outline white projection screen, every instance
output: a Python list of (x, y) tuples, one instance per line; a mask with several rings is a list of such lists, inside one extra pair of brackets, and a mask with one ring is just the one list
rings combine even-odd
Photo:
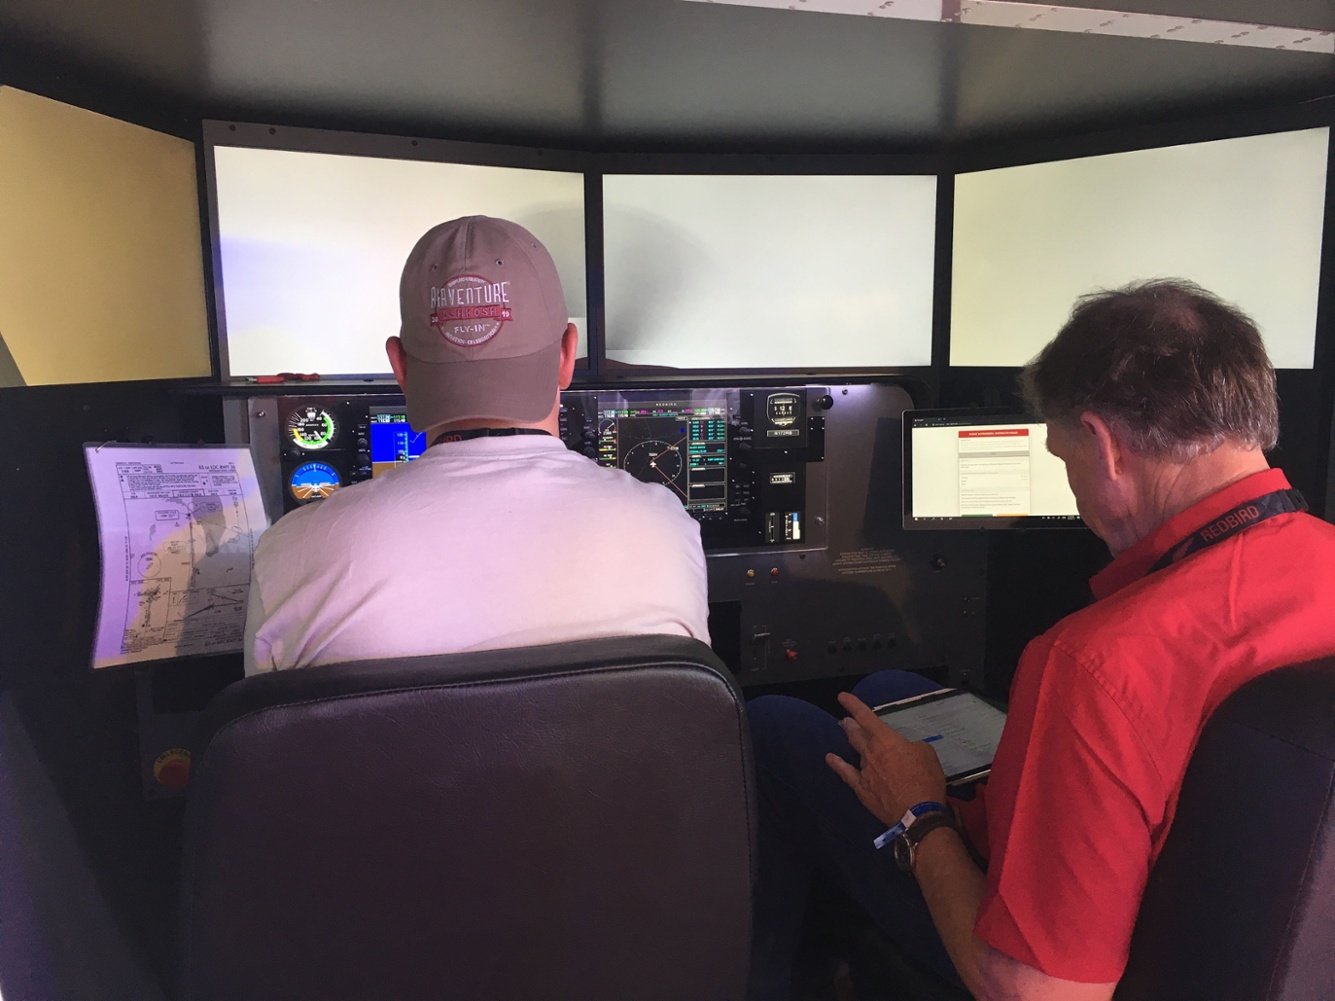
[(388, 375), (383, 341), (399, 331), (399, 278), (406, 257), (418, 238), (433, 225), (463, 215), (482, 214), (508, 218), (528, 228), (551, 252), (561, 277), (568, 310), (585, 338), (586, 304), (583, 174), (577, 173), (238, 147), (213, 147), (227, 372), (231, 377), (305, 371), (328, 375)]
[(840, 176), (608, 175), (603, 178), (605, 258), (606, 355), (609, 362), (694, 369), (811, 368), (919, 366), (931, 364), (936, 184), (935, 176)]
[(1190, 279), (1243, 309), (1257, 322), (1276, 368), (1309, 368), (1313, 366), (1329, 129), (1319, 128), (961, 174), (955, 180), (950, 364), (957, 366), (1016, 366), (1025, 364), (1059, 331), (1077, 296), (1143, 279), (1168, 276)]

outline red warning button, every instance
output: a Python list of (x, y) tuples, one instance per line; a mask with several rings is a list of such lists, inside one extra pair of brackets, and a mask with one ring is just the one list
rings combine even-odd
[(162, 752), (155, 760), (153, 766), (154, 780), (165, 789), (175, 792), (184, 789), (189, 782), (191, 757), (188, 749), (177, 747)]

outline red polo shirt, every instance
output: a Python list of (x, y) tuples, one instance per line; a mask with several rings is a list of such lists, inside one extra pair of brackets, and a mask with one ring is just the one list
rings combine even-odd
[(1151, 574), (1150, 566), (1183, 538), (1245, 502), (1289, 485), (1281, 470), (1271, 469), (1234, 483), (1164, 523), (1093, 578), (1094, 604), (1068, 617), (1026, 646), (1013, 683), (1007, 722), (985, 795), (989, 873), (975, 933), (994, 948), (1051, 976), (1089, 983), (1117, 982), (1123, 971), (1144, 886), (1172, 822), (1185, 770), (1206, 719), (1238, 686), (1271, 669), (1335, 652), (1335, 527), (1305, 513), (1280, 514)]

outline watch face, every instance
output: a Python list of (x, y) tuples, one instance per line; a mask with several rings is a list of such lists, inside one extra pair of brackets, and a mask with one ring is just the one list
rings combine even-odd
[(892, 841), (892, 851), (896, 863), (901, 870), (907, 873), (912, 873), (913, 849), (905, 833), (901, 834)]

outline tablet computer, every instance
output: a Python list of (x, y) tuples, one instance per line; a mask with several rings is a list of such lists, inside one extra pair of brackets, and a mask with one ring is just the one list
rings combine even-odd
[(1005, 713), (973, 693), (956, 689), (944, 689), (875, 707), (874, 711), (880, 719), (907, 739), (929, 743), (938, 754), (949, 785), (958, 785), (981, 778), (989, 773), (1006, 719)]

